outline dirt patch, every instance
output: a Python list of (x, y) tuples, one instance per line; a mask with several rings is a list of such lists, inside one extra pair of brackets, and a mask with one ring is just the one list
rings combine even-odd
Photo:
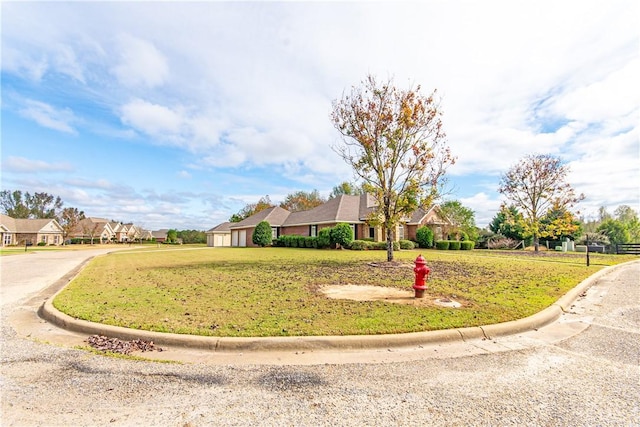
[(381, 301), (419, 306), (444, 306), (439, 302), (440, 300), (428, 295), (428, 290), (423, 298), (415, 298), (415, 292), (412, 288), (406, 290), (395, 288), (379, 286), (359, 285), (348, 284), (346, 285), (328, 285), (320, 288), (320, 292), (328, 298), (335, 299), (343, 299), (357, 301)]
[(387, 261), (385, 262), (369, 262), (368, 265), (373, 267), (384, 268), (408, 268), (412, 269), (416, 266), (412, 263), (396, 261)]

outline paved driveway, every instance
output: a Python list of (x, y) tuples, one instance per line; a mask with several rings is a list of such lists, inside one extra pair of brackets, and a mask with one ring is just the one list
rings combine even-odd
[(113, 251), (113, 249), (87, 249), (89, 250), (31, 251), (24, 254), (0, 257), (0, 305), (12, 304), (38, 291), (63, 277), (70, 271), (92, 257)]
[(191, 364), (143, 362), (105, 357), (68, 347), (51, 345), (43, 339), (26, 339), (8, 320), (15, 307), (3, 313), (0, 382), (2, 389), (2, 426), (60, 425), (114, 426), (155, 425), (160, 426), (261, 425), (331, 426), (450, 425), (630, 426), (640, 425), (640, 292), (639, 288), (640, 262), (617, 269), (600, 279), (559, 321), (541, 330), (510, 337), (466, 343), (464, 348), (443, 344), (420, 348), (338, 353), (314, 363), (295, 364), (296, 355), (261, 355), (276, 359), (246, 363), (248, 355), (238, 354), (228, 363), (212, 363), (207, 352), (191, 352)]

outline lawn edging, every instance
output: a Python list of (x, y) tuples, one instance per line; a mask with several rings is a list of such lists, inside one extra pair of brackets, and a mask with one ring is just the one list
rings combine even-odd
[(151, 341), (159, 345), (182, 347), (223, 352), (252, 351), (292, 351), (381, 349), (393, 347), (409, 347), (423, 344), (446, 343), (510, 335), (538, 329), (558, 319), (563, 313), (568, 311), (575, 300), (603, 276), (636, 261), (629, 262), (603, 268), (584, 280), (548, 308), (526, 318), (497, 324), (463, 328), (395, 334), (334, 336), (253, 337), (216, 337), (154, 332), (101, 324), (74, 318), (57, 310), (52, 303), (56, 295), (64, 289), (60, 289), (42, 305), (38, 312), (42, 318), (64, 329), (89, 335), (100, 335), (127, 340), (139, 339)]

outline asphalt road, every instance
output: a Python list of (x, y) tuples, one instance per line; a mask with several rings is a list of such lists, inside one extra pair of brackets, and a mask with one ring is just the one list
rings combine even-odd
[(331, 353), (314, 355), (238, 354), (218, 359), (203, 351), (189, 351), (189, 363), (161, 363), (105, 357), (57, 343), (63, 333), (43, 323), (30, 329), (20, 322), (49, 294), (36, 291), (50, 284), (52, 276), (63, 277), (62, 259), (51, 259), (47, 283), (23, 279), (22, 274), (32, 275), (46, 263), (44, 254), (20, 256), (30, 259), (16, 274), (10, 271), (22, 261), (11, 261), (11, 257), (2, 257), (2, 320), (0, 382), (2, 390), (2, 426), (139, 426), (279, 425), (314, 426), (408, 425), (575, 426), (640, 426), (640, 262), (625, 265), (600, 278), (559, 321), (539, 330), (508, 337), (449, 345), (444, 343), (420, 348)]
[(36, 293), (65, 275), (76, 267), (92, 257), (114, 251), (111, 249), (90, 249), (78, 251), (28, 251), (24, 254), (0, 257), (0, 304), (4, 305), (18, 302), (28, 296)]

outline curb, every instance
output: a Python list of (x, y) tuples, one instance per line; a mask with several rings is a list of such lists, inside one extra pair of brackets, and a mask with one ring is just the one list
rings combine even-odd
[[(256, 351), (293, 351), (385, 349), (396, 347), (407, 347), (428, 344), (459, 342), (475, 339), (486, 339), (515, 334), (538, 329), (558, 319), (564, 312), (568, 311), (575, 300), (602, 277), (621, 267), (638, 261), (629, 262), (604, 268), (587, 278), (549, 307), (535, 314), (525, 318), (497, 324), (474, 327), (398, 334), (335, 336), (271, 337), (249, 337), (245, 338), (223, 337), (210, 337), (147, 331), (101, 324), (73, 318), (59, 311), (53, 306), (52, 301), (64, 288), (60, 289), (39, 308), (38, 315), (50, 323), (67, 330), (90, 335), (102, 335), (126, 340), (141, 339), (155, 342), (155, 344), (221, 352)], [(71, 281), (80, 271), (85, 263), (74, 271), (73, 277), (65, 276), (65, 280)]]

